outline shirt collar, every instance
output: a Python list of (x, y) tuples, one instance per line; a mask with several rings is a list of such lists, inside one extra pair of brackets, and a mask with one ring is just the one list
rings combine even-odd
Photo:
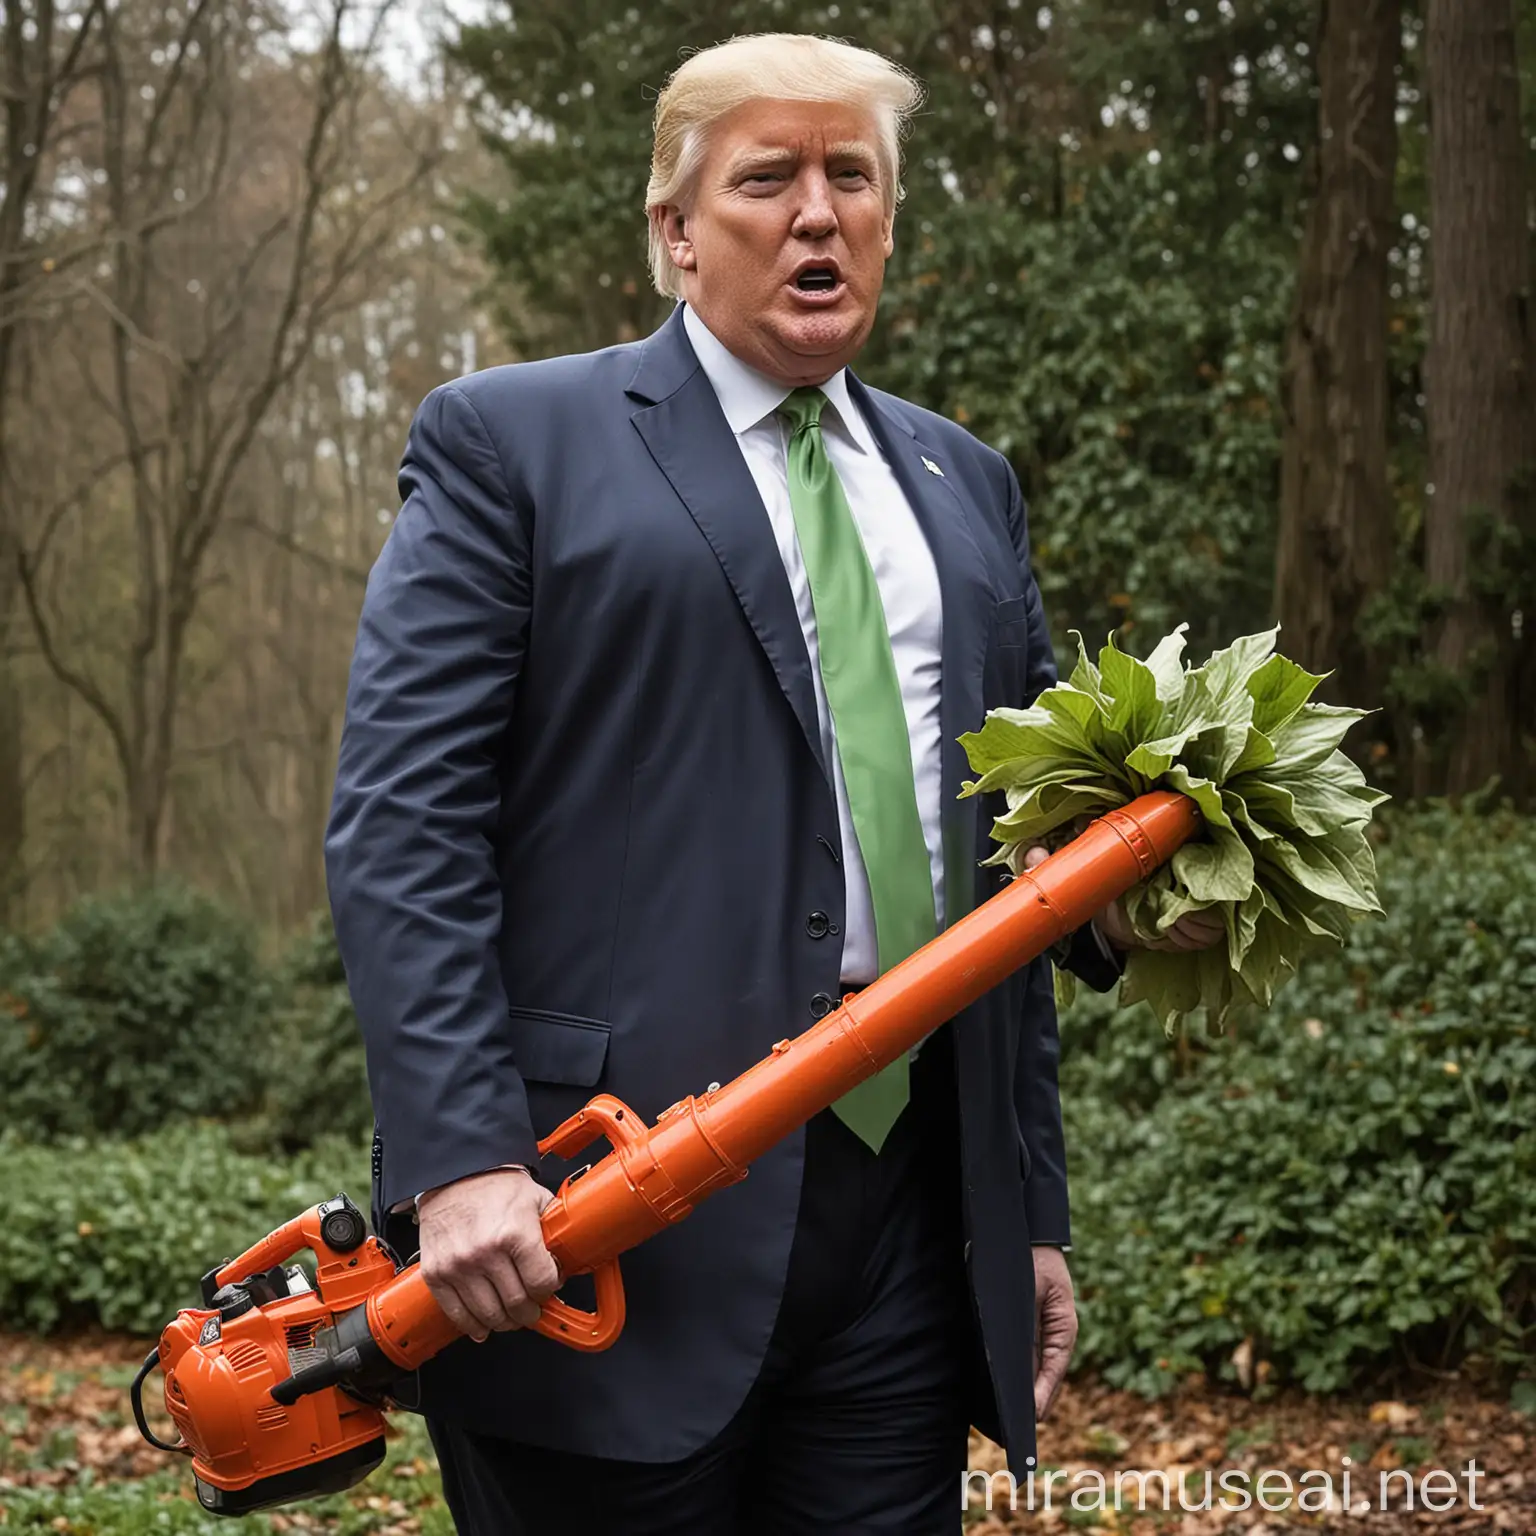
[[(738, 437), (773, 414), (791, 391), (738, 358), (712, 333), (691, 306), (684, 304), (683, 323), (698, 360), (716, 393), (731, 431)], [(821, 386), (844, 434), (860, 452), (876, 453), (876, 446), (865, 421), (853, 403), (847, 381), (847, 369), (841, 369)]]

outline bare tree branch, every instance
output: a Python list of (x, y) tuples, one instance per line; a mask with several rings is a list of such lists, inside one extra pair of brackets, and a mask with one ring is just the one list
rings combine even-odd
[[(34, 569), (40, 568), (46, 557), (48, 546), (65, 517), (84, 503), (106, 477), (129, 461), (127, 454), (121, 453), (112, 456), (94, 466), (72, 491), (53, 503), (45, 517), (42, 530), (28, 559)], [(148, 446), (152, 452), (164, 445), (158, 440)]]
[(33, 568), (24, 551), (17, 551), (17, 571), (20, 585), (43, 659), (56, 678), (78, 696), (101, 721), (109, 733), (125, 773), (131, 775), (135, 768), (128, 737), (120, 717), (100, 687), (86, 674), (68, 665), (61, 656), (55, 644), (51, 623), (45, 616), (38, 598)]
[(336, 575), (361, 586), (366, 586), (370, 570), (312, 549), (291, 535), (267, 525), (254, 518), (236, 518), (231, 520), (230, 526), (254, 532), (281, 549), (330, 574)]

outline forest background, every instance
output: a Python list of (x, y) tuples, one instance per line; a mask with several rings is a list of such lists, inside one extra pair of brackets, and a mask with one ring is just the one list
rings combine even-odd
[[(929, 95), (910, 137), (895, 253), (862, 377), (960, 421), (1011, 459), (1030, 502), (1034, 558), (1060, 648), (1069, 628), (1140, 651), (1183, 620), (1196, 653), (1279, 619), (1282, 649), (1376, 712), (1351, 738), (1371, 778), (1394, 794), (1380, 843), (1387, 914), (1229, 1041), (1164, 1041), (1147, 1020), (1086, 1001), (1062, 1027), (1084, 1360), (1122, 1388), (1165, 1393), (1191, 1373), (1252, 1395), (1475, 1383), (1479, 1399), (1536, 1411), (1536, 1216), (1519, 1197), (1536, 1177), (1532, 995), (1536, 988), (1536, 340), (1531, 300), (1536, 83), (1536, 0), (844, 0), (495, 0), (471, 14), (349, 0), (6, 0), (0, 57), (0, 1153), (20, 1173), (0, 1245), (0, 1329), (148, 1333), (222, 1241), (232, 1248), (366, 1167), (367, 1095), (326, 911), (321, 849), (359, 601), (398, 507), (395, 476), (412, 412), (435, 384), (480, 367), (640, 338), (668, 312), (646, 278), (643, 201), (655, 91), (687, 51), (745, 30), (816, 30), (878, 48), (918, 73)], [(0, 1519), (69, 1527), (82, 1443), (47, 1440), (72, 1412), (0, 1394)], [(1424, 1460), (1428, 1438), (1386, 1413), (1365, 1453)]]

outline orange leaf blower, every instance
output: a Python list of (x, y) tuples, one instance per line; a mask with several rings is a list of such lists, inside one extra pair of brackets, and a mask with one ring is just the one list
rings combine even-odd
[[(597, 1310), (587, 1313), (551, 1296), (535, 1326), (540, 1333), (579, 1350), (601, 1351), (617, 1338), (625, 1318), (618, 1255), (689, 1214), (705, 1196), (745, 1178), (750, 1162), (1150, 874), (1198, 830), (1198, 811), (1186, 797), (1159, 791), (1108, 815), (796, 1038), (786, 1039), (734, 1081), (672, 1104), (649, 1126), (614, 1097), (602, 1093), (540, 1142), (540, 1152), (569, 1157), (604, 1136), (611, 1153), (567, 1178), (541, 1216), (544, 1240), (562, 1275), (593, 1274)], [(231, 1515), (342, 1490), (363, 1479), (384, 1457), (384, 1418), (394, 1384), (458, 1337), (413, 1263), (401, 1269), (345, 1195), (311, 1208), (203, 1279), (203, 1307), (180, 1311), (131, 1384), (132, 1405), (139, 1430), (156, 1447), (190, 1456), (199, 1500), (211, 1512)], [(143, 1384), (157, 1365), (164, 1373), (164, 1402), (181, 1438), (172, 1445), (153, 1434), (143, 1413)], [(307, 1248), (316, 1256), (313, 1279), (293, 1259)]]

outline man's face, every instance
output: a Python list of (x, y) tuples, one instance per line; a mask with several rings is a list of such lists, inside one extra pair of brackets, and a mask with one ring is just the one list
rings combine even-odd
[(867, 112), (838, 104), (759, 100), (746, 103), (714, 126), (691, 207), (661, 209), (667, 241), (682, 275), (683, 296), (726, 347), (749, 365), (787, 385), (821, 384), (856, 356), (872, 328), (887, 259), (894, 246), (876, 154), (876, 124)]

